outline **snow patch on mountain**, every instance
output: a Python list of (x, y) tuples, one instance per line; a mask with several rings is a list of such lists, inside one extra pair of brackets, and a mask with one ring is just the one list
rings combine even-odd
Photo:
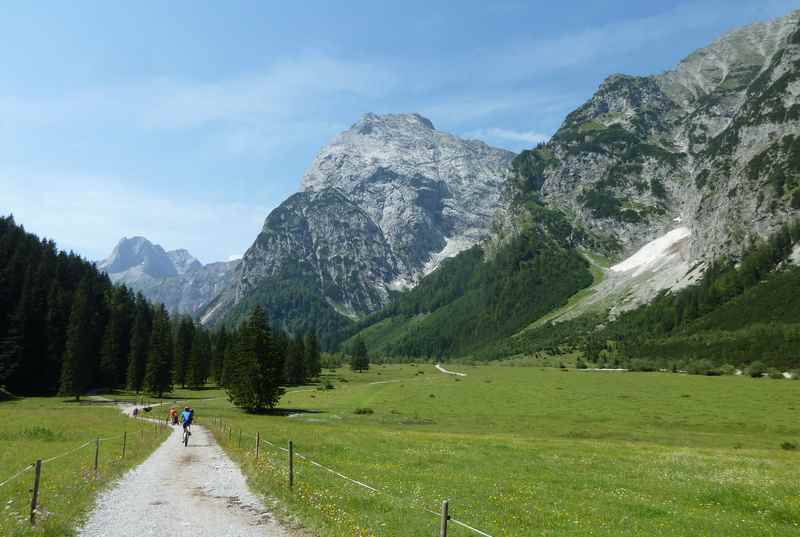
[(675, 259), (680, 257), (680, 244), (691, 236), (691, 230), (687, 227), (679, 227), (646, 244), (630, 257), (610, 268), (611, 272), (628, 273), (634, 277), (642, 274), (647, 271), (656, 271), (661, 267), (670, 265)]

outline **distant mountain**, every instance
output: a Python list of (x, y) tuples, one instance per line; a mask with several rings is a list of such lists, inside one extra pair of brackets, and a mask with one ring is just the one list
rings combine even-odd
[(290, 330), (320, 329), (325, 332), (374, 312), (389, 303), (390, 292), (410, 287), (445, 259), (489, 237), (494, 216), (504, 205), (505, 183), (513, 153), (436, 130), (429, 120), (416, 114), (379, 115), (368, 114), (320, 151), (302, 181), (302, 191), (290, 197), (269, 215), (259, 236), (244, 256), (236, 283), (208, 307), (202, 318), (206, 323), (237, 319), (257, 302), (265, 306), (275, 320), (285, 323)]
[(178, 275), (178, 271), (170, 256), (161, 246), (153, 244), (144, 237), (137, 237), (129, 238), (123, 237), (115, 247), (109, 257), (97, 264), (97, 268), (109, 274), (134, 273), (153, 278), (166, 278)]
[(168, 310), (195, 315), (220, 293), (225, 288), (231, 285), (239, 261), (212, 263), (204, 266), (185, 249), (172, 250), (167, 252), (159, 245), (152, 243), (144, 237), (122, 238), (107, 259), (95, 264), (99, 270), (107, 273), (113, 282), (124, 284), (133, 289), (141, 292), (152, 301), (164, 303)]

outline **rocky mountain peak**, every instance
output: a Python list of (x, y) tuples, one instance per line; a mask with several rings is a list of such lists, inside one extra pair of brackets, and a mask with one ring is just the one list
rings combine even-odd
[(259, 301), (292, 331), (323, 324), (331, 326), (375, 312), (387, 304), (391, 290), (410, 286), (438, 266), (439, 262), (489, 237), (494, 216), (504, 205), (505, 183), (514, 154), (476, 140), (465, 140), (436, 129), (431, 121), (418, 114), (367, 114), (321, 149), (303, 177), (300, 190), (268, 215), (261, 233), (242, 260), (237, 285), (219, 297), (202, 316), (203, 323), (239, 316), (248, 306)]
[(117, 243), (110, 256), (98, 264), (99, 269), (110, 274), (125, 272), (134, 269), (153, 278), (161, 278), (174, 276), (178, 273), (169, 256), (160, 245), (154, 244), (144, 237), (137, 236), (130, 238), (124, 237)]
[(397, 258), (400, 282), (413, 282), (422, 273), (436, 267), (428, 262), (449, 244), (448, 254), (453, 255), (461, 249), (487, 237), (492, 220), (501, 203), (501, 194), (513, 153), (491, 147), (477, 140), (463, 140), (451, 134), (436, 130), (431, 121), (417, 114), (367, 114), (349, 129), (340, 134), (318, 153), (302, 180), (302, 191), (318, 191), (335, 188), (368, 214), (381, 229)]
[(178, 249), (167, 252), (168, 256), (172, 262), (178, 274), (182, 275), (201, 268), (204, 266), (185, 249)]
[(680, 105), (685, 105), (721, 89), (728, 91), (745, 88), (768, 65), (770, 60), (785, 44), (789, 36), (798, 31), (798, 23), (800, 19), (800, 9), (783, 17), (733, 30), (723, 35), (708, 46), (695, 51), (684, 59), (674, 68), (656, 77), (657, 81), (667, 95)]

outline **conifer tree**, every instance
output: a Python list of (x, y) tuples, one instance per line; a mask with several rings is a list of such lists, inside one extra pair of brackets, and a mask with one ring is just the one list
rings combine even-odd
[(287, 384), (292, 385), (302, 384), (306, 380), (305, 359), (305, 353), (303, 341), (298, 337), (289, 339), (287, 351), (285, 356), (284, 371)]
[(100, 386), (113, 389), (115, 386), (118, 375), (115, 352), (116, 347), (113, 318), (107, 325), (103, 339), (99, 367), (99, 380)]
[(211, 353), (208, 336), (204, 329), (196, 329), (189, 357), (189, 361), (187, 369), (187, 381), (192, 388), (198, 388), (205, 384), (208, 377), (209, 362)]
[(216, 334), (213, 342), (212, 359), (210, 366), (209, 373), (216, 383), (221, 386), (223, 385), (223, 375), (225, 356), (228, 343), (228, 333), (224, 324)]
[(169, 316), (163, 304), (156, 311), (153, 321), (144, 379), (145, 387), (159, 398), (172, 389), (172, 378), (173, 344)]
[(90, 304), (90, 285), (89, 277), (87, 276), (82, 279), (80, 286), (74, 294), (67, 335), (66, 347), (61, 372), (61, 379), (59, 392), (63, 395), (73, 395), (77, 401), (87, 388), (91, 378), (91, 353), (93, 340)]
[(369, 360), (367, 348), (362, 338), (358, 337), (354, 342), (351, 355), (351, 368), (352, 370), (361, 372), (369, 369)]
[(315, 332), (312, 331), (307, 333), (304, 339), (305, 359), (305, 370), (307, 378), (311, 379), (319, 377), (321, 370), (321, 359), (319, 345), (319, 341)]
[(143, 389), (144, 385), (145, 366), (146, 366), (150, 343), (151, 321), (149, 307), (143, 296), (139, 293), (136, 300), (136, 313), (131, 333), (131, 337), (127, 377), (127, 385), (129, 389), (139, 392)]
[(257, 412), (274, 407), (283, 393), (281, 363), (274, 349), (271, 333), (263, 309), (257, 306), (246, 324), (240, 329), (232, 350), (229, 361), (226, 356), (226, 366), (228, 381), (227, 389), (229, 398), (234, 404), (250, 412)]
[(174, 376), (175, 382), (185, 388), (187, 380), (187, 373), (191, 356), (192, 348), (195, 336), (195, 328), (194, 323), (191, 317), (187, 316), (180, 319), (175, 341), (175, 363)]

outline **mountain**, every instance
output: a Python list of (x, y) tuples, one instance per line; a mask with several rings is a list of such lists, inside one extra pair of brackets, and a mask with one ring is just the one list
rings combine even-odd
[[(518, 155), (512, 163), (507, 210), (498, 214), (492, 239), (481, 245), (473, 269), (466, 262), (446, 264), (386, 311), (358, 325), (359, 333), (377, 353), (396, 356), (445, 356), (475, 354), (490, 357), (548, 349), (553, 351), (587, 337), (595, 327), (656, 300), (652, 307), (676, 315), (680, 325), (696, 318), (684, 312), (696, 309), (698, 288), (721, 286), (712, 268), (722, 263), (735, 263), (748, 252), (780, 231), (800, 213), (800, 28), (800, 11), (783, 18), (738, 29), (690, 55), (673, 69), (655, 76), (611, 75), (588, 101), (568, 116), (550, 141)], [(569, 225), (538, 226), (537, 242), (548, 241), (581, 253), (590, 263), (596, 284), (566, 300), (561, 292), (550, 294), (530, 283), (520, 290), (517, 298), (529, 307), (515, 309), (503, 300), (491, 300), (494, 281), (509, 278), (535, 282), (538, 273), (547, 281), (548, 271), (528, 262), (532, 249), (520, 246), (520, 236), (531, 235), (531, 222), (540, 222), (542, 214), (559, 214)], [(480, 331), (481, 323), (492, 325), (498, 315), (514, 321), (471, 345), (469, 327)], [(431, 301), (420, 295), (424, 289), (433, 294), (438, 282), (461, 282), (446, 300)], [(566, 269), (564, 277), (578, 289), (586, 280), (579, 267)], [(482, 304), (475, 299), (467, 309), (459, 305), (468, 293), (488, 297)], [(615, 338), (635, 337), (635, 329), (607, 332)], [(540, 259), (550, 259), (555, 249), (534, 248)], [(727, 270), (726, 282), (741, 279), (735, 268)], [(722, 301), (706, 300), (707, 308), (721, 307)], [(555, 307), (544, 315), (541, 301)], [(774, 255), (759, 253), (759, 259), (777, 259)], [(732, 296), (746, 287), (742, 284), (730, 291)], [(659, 316), (655, 313), (643, 313), (646, 320)], [(509, 339), (512, 327), (522, 327)], [(619, 326), (636, 326), (629, 320)]]
[(137, 237), (129, 238), (123, 237), (115, 247), (109, 257), (97, 264), (98, 269), (109, 274), (116, 274), (145, 275), (151, 278), (166, 278), (176, 276), (178, 272), (170, 256), (165, 252), (161, 246), (153, 244), (144, 237)]
[(169, 311), (175, 311), (194, 315), (232, 283), (239, 261), (212, 263), (204, 266), (185, 249), (166, 251), (159, 245), (152, 243), (144, 237), (122, 238), (107, 259), (96, 263), (98, 269), (108, 274), (114, 283), (124, 284), (136, 291), (140, 291), (150, 300), (163, 303)]
[[(800, 147), (800, 106), (798, 85), (800, 54), (799, 11), (782, 18), (736, 30), (686, 58), (675, 68), (659, 75), (642, 77), (619, 75), (609, 77), (590, 100), (569, 115), (549, 143), (522, 153), (514, 163), (519, 189), (539, 195), (547, 205), (563, 211), (574, 225), (586, 231), (588, 249), (620, 259), (655, 241), (663, 241), (677, 230), (681, 243), (671, 261), (647, 272), (660, 281), (655, 285), (625, 287), (623, 292), (601, 296), (624, 301), (629, 308), (647, 301), (660, 289), (680, 288), (692, 282), (709, 262), (720, 257), (741, 254), (751, 236), (766, 238), (800, 210), (800, 182), (796, 171)], [(608, 275), (619, 281), (621, 271), (612, 269)]]
[(490, 237), (494, 214), (503, 207), (505, 180), (514, 154), (475, 140), (464, 140), (435, 129), (430, 121), (416, 114), (367, 115), (321, 150), (301, 181), (301, 191), (288, 199), (268, 216), (260, 234), (244, 255), (236, 284), (205, 309), (203, 322), (235, 321), (256, 302), (265, 305), (275, 320), (285, 323), (290, 330), (319, 329), (323, 331), (338, 329), (387, 305), (391, 292), (413, 286), (421, 277), (435, 269), (441, 261)]

